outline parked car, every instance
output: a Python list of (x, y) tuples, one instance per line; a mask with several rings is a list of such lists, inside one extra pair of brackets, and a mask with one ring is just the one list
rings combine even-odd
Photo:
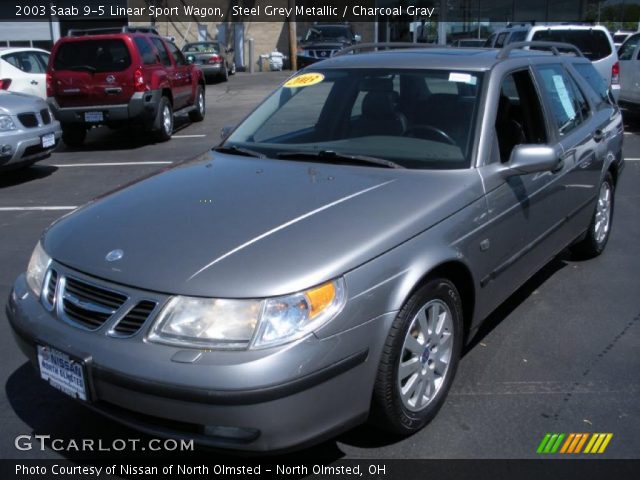
[(236, 69), (233, 49), (225, 47), (218, 42), (195, 42), (195, 43), (186, 43), (182, 50), (188, 61), (198, 66), (202, 71), (206, 79), (214, 77), (218, 78), (224, 81), (228, 81), (228, 76), (236, 74)]
[(351, 46), (361, 40), (361, 36), (353, 32), (351, 25), (347, 24), (315, 24), (309, 27), (305, 35), (298, 39), (297, 66), (301, 68), (331, 57), (344, 48)]
[(639, 58), (640, 54), (640, 33), (635, 33), (628, 38), (621, 46), (618, 51), (620, 66), (620, 84), (619, 105), (634, 113), (640, 112), (640, 62)]
[(612, 35), (615, 48), (618, 49), (626, 39), (630, 36), (636, 32), (630, 31), (619, 30), (612, 34)]
[(442, 405), (455, 375), (462, 349), (491, 312), (567, 245), (588, 257), (603, 252), (611, 232), (616, 184), (622, 169), (622, 120), (619, 109), (590, 84), (605, 85), (592, 64), (583, 56), (506, 48), (499, 50), (424, 48), (341, 55), (314, 65), (284, 82), (214, 150), (90, 203), (52, 225), (37, 244), (26, 271), (15, 282), (6, 311), (17, 342), (46, 381), (108, 417), (160, 436), (188, 436), (203, 444), (242, 450), (277, 450), (308, 445), (374, 417), (390, 431), (407, 435), (427, 425)]
[(47, 73), (47, 95), (49, 103), (56, 117), (62, 125), (64, 143), (71, 146), (83, 145), (88, 129), (102, 125), (114, 127), (136, 124), (151, 132), (159, 142), (171, 139), (175, 114), (188, 113), (191, 121), (202, 121), (205, 115), (205, 82), (202, 72), (194, 65), (189, 64), (180, 50), (172, 43), (147, 28), (125, 27), (87, 30), (72, 30), (70, 36), (61, 38), (53, 47)]
[(5, 90), (33, 95), (46, 99), (46, 71), (50, 53), (45, 50), (34, 48), (0, 48), (0, 90)]
[(455, 40), (452, 44), (453, 47), (484, 47), (487, 39), (470, 38), (466, 38), (462, 39)]
[(500, 30), (491, 35), (484, 46), (495, 48), (500, 48), (511, 43), (522, 41), (547, 41), (568, 43), (577, 46), (582, 52), (594, 65), (602, 77), (611, 88), (614, 100), (618, 99), (620, 87), (619, 80), (619, 68), (618, 57), (612, 36), (604, 26), (592, 25), (533, 25), (522, 24), (511, 26)]
[(45, 101), (35, 96), (17, 93), (13, 93), (0, 90), (0, 171), (10, 170), (27, 167), (40, 160), (47, 158), (56, 147), (61, 136), (61, 130), (59, 122), (55, 120)]

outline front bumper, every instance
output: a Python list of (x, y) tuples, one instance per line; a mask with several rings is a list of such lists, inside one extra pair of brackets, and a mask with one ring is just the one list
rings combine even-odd
[[(33, 128), (24, 128), (0, 133), (0, 168), (5, 169), (10, 169), (26, 163), (30, 163), (47, 158), (58, 145), (61, 134), (60, 123), (54, 120), (50, 124)], [(54, 134), (55, 138), (55, 144), (47, 148), (42, 148), (42, 137), (49, 134)], [(3, 151), (8, 153), (3, 154)]]
[[(162, 94), (162, 90), (152, 90), (150, 91), (134, 93), (128, 103), (111, 105), (95, 105), (79, 106), (61, 107), (55, 97), (49, 97), (47, 101), (57, 120), (64, 124), (83, 124), (87, 126), (133, 121), (134, 122), (142, 122), (151, 121), (155, 119)], [(100, 122), (93, 122), (89, 123), (85, 122), (85, 112), (102, 112), (104, 121)]]
[(106, 329), (88, 331), (76, 328), (52, 316), (33, 295), (22, 274), (16, 282), (7, 306), (7, 315), (17, 343), (33, 364), (37, 366), (36, 345), (49, 346), (85, 361), (90, 399), (85, 405), (115, 420), (153, 435), (180, 438), (193, 438), (198, 444), (243, 450), (285, 450), (309, 445), (363, 422), (368, 415), (379, 355), (394, 314), (386, 314), (355, 328), (321, 340), (311, 336), (299, 342), (268, 350), (244, 351), (198, 351), (146, 342), (144, 332), (130, 338), (115, 338), (107, 336)]

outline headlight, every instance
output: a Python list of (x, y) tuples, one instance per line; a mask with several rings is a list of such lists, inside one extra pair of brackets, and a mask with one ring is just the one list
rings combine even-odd
[(45, 252), (40, 242), (38, 242), (32, 254), (27, 268), (26, 279), (28, 284), (38, 298), (40, 296), (45, 275), (48, 267), (51, 262), (51, 258)]
[(275, 346), (295, 340), (307, 335), (336, 316), (342, 308), (346, 300), (346, 294), (343, 279), (339, 279), (305, 291), (285, 296), (259, 300), (214, 299), (178, 296), (172, 298), (161, 313), (149, 336), (149, 340), (164, 343), (201, 348), (261, 348)]
[(0, 115), (0, 131), (6, 131), (15, 130), (16, 128), (15, 124), (9, 115)]

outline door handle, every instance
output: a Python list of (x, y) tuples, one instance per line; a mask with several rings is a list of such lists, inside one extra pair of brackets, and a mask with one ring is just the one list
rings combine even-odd
[(593, 134), (593, 137), (592, 137), (595, 142), (599, 142), (603, 140), (604, 136), (604, 132), (600, 129), (596, 129)]
[(35, 80), (31, 80), (31, 85), (37, 85), (38, 83), (39, 82)]

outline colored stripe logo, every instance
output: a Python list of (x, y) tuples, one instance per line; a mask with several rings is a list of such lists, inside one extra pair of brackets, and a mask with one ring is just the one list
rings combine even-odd
[(587, 454), (602, 454), (606, 449), (613, 436), (613, 433), (571, 433), (567, 434), (563, 433), (546, 433), (537, 449), (537, 454), (578, 454), (582, 453)]

